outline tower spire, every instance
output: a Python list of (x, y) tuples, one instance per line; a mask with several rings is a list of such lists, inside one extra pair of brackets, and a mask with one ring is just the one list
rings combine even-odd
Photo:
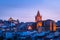
[(42, 21), (42, 15), (41, 17), (40, 13), (38, 9), (37, 15), (35, 17), (35, 22), (40, 21)]
[(40, 16), (40, 13), (38, 9), (37, 16)]

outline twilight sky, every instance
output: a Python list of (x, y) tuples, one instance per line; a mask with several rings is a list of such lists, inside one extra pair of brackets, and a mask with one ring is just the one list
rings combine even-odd
[(56, 20), (54, 21), (60, 20), (60, 0), (0, 0), (0, 19), (1, 19), (5, 20), (3, 19), (8, 20), (9, 17), (12, 17), (14, 19), (19, 19), (21, 23), (22, 22), (34, 21), (35, 15), (36, 15), (38, 10), (39, 10), (41, 15), (42, 15), (43, 20), (49, 19)]

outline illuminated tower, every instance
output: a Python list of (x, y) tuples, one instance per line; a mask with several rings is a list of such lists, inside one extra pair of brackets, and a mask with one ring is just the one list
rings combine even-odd
[(40, 27), (42, 27), (42, 16), (41, 16), (39, 11), (38, 11), (36, 16), (35, 17), (35, 21), (37, 24), (37, 28)]
[(42, 21), (42, 16), (41, 16), (39, 11), (38, 11), (36, 16), (35, 17), (35, 22)]

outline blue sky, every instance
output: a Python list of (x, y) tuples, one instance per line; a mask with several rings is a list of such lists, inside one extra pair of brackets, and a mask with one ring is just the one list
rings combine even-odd
[(6, 19), (7, 21), (9, 17), (12, 17), (14, 19), (18, 19), (22, 22), (23, 20), (23, 22), (34, 21), (35, 15), (36, 15), (38, 10), (39, 10), (41, 15), (42, 15), (43, 20), (49, 19), (56, 20), (54, 21), (60, 20), (60, 0), (0, 0), (0, 19), (4, 19), (2, 20)]

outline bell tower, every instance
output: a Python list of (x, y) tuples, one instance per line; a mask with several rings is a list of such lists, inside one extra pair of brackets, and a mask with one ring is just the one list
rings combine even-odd
[(35, 22), (42, 21), (42, 16), (41, 16), (39, 11), (38, 11), (36, 16), (35, 17)]
[(37, 24), (37, 28), (42, 27), (42, 16), (41, 16), (39, 11), (38, 11), (36, 16), (35, 17), (35, 21)]

